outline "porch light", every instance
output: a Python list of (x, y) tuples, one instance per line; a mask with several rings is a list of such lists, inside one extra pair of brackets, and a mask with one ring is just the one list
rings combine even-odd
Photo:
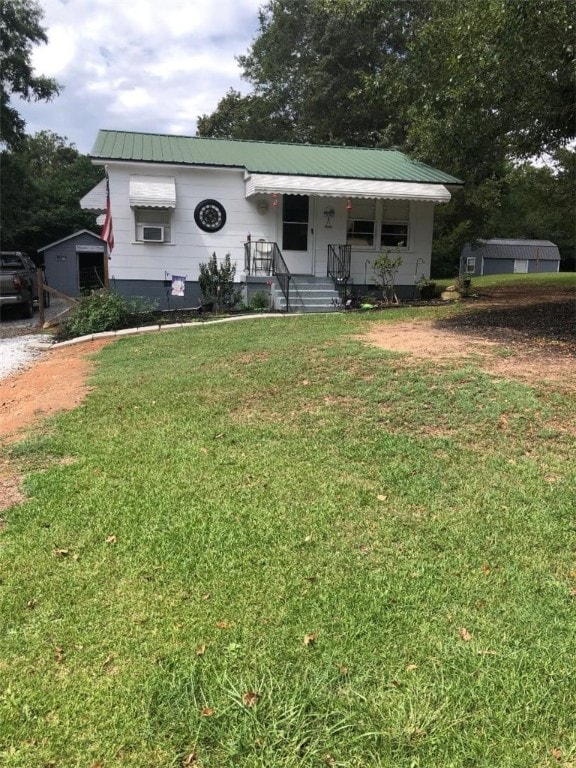
[(272, 193), (272, 207), (277, 208), (279, 204), (278, 201), (278, 194), (276, 193)]
[(350, 211), (352, 208), (352, 204), (350, 198), (347, 198), (346, 203), (346, 210)]

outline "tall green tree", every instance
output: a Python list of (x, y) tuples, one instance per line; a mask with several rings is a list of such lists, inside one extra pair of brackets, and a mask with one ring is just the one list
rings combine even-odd
[(230, 138), (242, 140), (263, 141), (290, 141), (293, 137), (293, 132), (290, 120), (275, 108), (274, 104), (265, 97), (254, 94), (244, 96), (238, 91), (231, 89), (219, 102), (217, 108), (211, 115), (203, 115), (198, 118), (197, 132), (200, 136), (216, 138)]
[(19, 249), (34, 255), (37, 249), (83, 228), (95, 229), (96, 223), (94, 215), (80, 209), (79, 201), (103, 176), (103, 170), (92, 165), (88, 157), (80, 154), (67, 139), (49, 131), (43, 131), (31, 136), (26, 136), (14, 149), (2, 151), (0, 158), (2, 173), (0, 177), (0, 191), (2, 202), (0, 209), (0, 227), (3, 249)]
[(407, 114), (409, 144), (422, 157), (466, 178), (469, 183), (475, 183), (502, 171), (503, 159), (526, 158), (556, 151), (576, 136), (576, 111), (574, 1), (570, 0), (443, 0), (434, 5), (434, 12), (411, 43), (407, 64), (410, 83), (410, 106)]
[[(431, 3), (426, 0), (333, 0), (271, 0), (261, 9), (259, 33), (247, 54), (238, 58), (244, 75), (255, 91), (247, 97), (224, 98), (210, 119), (203, 117), (199, 125), (200, 135), (224, 135), (234, 138), (261, 138), (262, 128), (267, 132), (266, 138), (287, 139), (299, 142), (386, 146), (402, 144), (405, 137), (405, 117), (407, 104), (403, 72), (408, 40), (428, 14)], [(378, 92), (370, 86), (379, 75)]]
[(43, 12), (39, 4), (33, 0), (0, 0), (0, 142), (9, 147), (14, 147), (23, 140), (25, 133), (25, 122), (17, 110), (11, 103), (11, 96), (16, 95), (28, 101), (43, 101), (50, 100), (59, 93), (60, 85), (53, 79), (35, 74), (31, 62), (33, 47), (47, 42), (47, 35), (41, 24)]

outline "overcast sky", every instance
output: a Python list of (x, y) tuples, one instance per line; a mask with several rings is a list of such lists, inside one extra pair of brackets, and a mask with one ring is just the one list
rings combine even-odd
[(37, 73), (55, 78), (65, 89), (51, 103), (14, 101), (26, 122), (29, 135), (46, 128), (68, 138), (83, 153), (90, 153), (98, 128), (195, 135), (197, 116), (212, 112), (231, 86), (245, 93), (251, 89), (241, 78), (235, 56), (246, 52), (258, 29), (258, 10), (264, 0), (40, 0), (49, 43), (34, 49), (33, 64)]

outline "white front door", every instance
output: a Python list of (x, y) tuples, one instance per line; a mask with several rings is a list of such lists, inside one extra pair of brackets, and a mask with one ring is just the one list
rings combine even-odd
[(305, 195), (283, 195), (281, 210), (282, 214), (280, 248), (288, 268), (292, 274), (299, 274), (310, 275), (314, 273), (314, 199)]

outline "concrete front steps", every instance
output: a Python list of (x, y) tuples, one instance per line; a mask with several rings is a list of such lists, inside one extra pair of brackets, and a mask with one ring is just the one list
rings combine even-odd
[[(323, 278), (301, 275), (293, 275), (290, 281), (289, 300), (289, 312), (327, 312), (337, 309), (340, 303), (340, 298), (333, 281), (329, 278)], [(286, 311), (286, 302), (283, 292), (276, 282), (271, 289), (274, 310)]]

